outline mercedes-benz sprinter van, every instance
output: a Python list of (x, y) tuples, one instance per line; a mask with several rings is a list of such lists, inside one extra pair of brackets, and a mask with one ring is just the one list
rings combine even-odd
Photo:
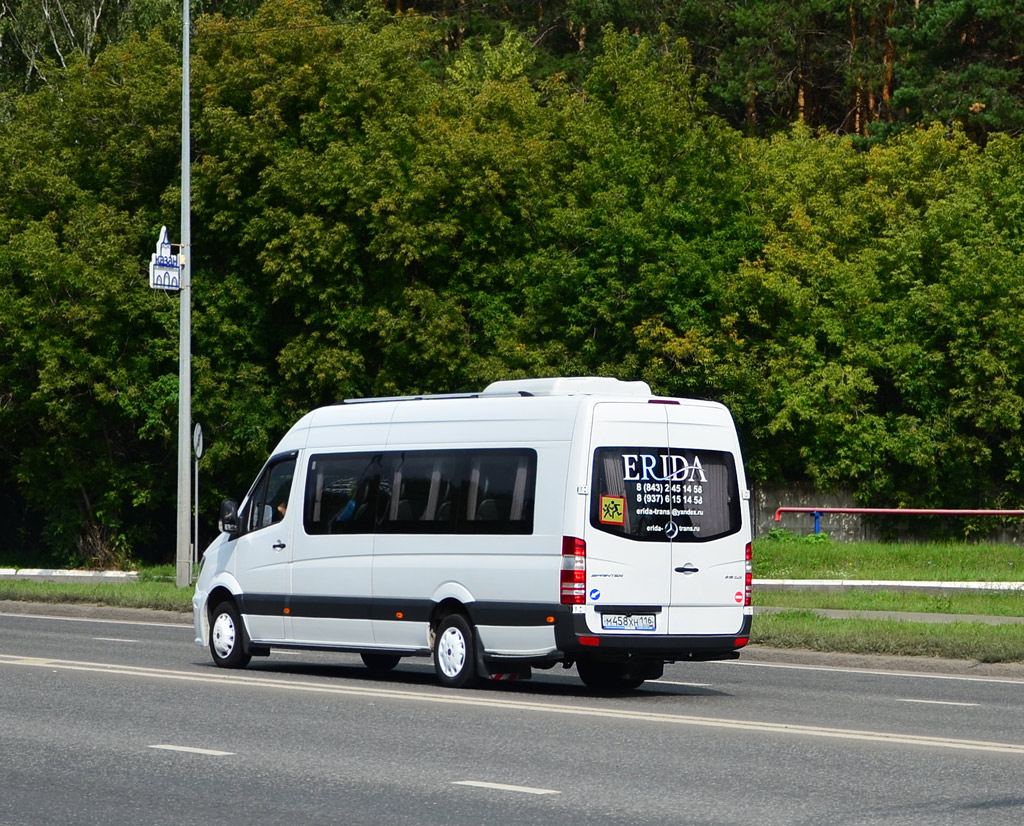
[(404, 657), (431, 656), (439, 683), (458, 688), (481, 678), (529, 677), (532, 669), (575, 665), (583, 683), (600, 690), (625, 690), (661, 676), (665, 662), (735, 658), (748, 641), (752, 616), (749, 496), (734, 422), (719, 403), (653, 396), (646, 383), (576, 377), (494, 382), (480, 393), (348, 401), (312, 411), (296, 423), (280, 442), (240, 505), (229, 499), (221, 505), (221, 533), (204, 554), (193, 601), (196, 643), (208, 647), (217, 666), (240, 667), (278, 647), (357, 652), (371, 669), (390, 670)]

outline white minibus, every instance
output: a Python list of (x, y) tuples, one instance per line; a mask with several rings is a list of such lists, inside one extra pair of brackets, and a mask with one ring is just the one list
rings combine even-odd
[(386, 672), (408, 656), (432, 657), (437, 679), (445, 686), (462, 687), (482, 678), (528, 678), (534, 668), (574, 667), (585, 684), (597, 690), (624, 691), (661, 676), (665, 662), (731, 659), (748, 643), (752, 616), (749, 496), (734, 421), (721, 403), (654, 396), (646, 383), (590, 377), (496, 381), (480, 393), (345, 401), (309, 412), (286, 433), (240, 505), (229, 499), (221, 507), (221, 533), (204, 553), (193, 601), (195, 642), (208, 647), (217, 666), (238, 668), (278, 647), (356, 652), (369, 668)]

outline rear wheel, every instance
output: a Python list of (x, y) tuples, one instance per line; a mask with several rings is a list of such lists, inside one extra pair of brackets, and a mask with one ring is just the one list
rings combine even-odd
[(389, 654), (368, 652), (360, 655), (367, 668), (374, 672), (381, 673), (387, 672), (395, 668), (401, 660), (400, 656)]
[(435, 639), (434, 652), (434, 663), (437, 679), (444, 686), (455, 688), (465, 687), (476, 681), (477, 673), (474, 652), (475, 644), (473, 630), (466, 618), (458, 614), (454, 614), (445, 618), (438, 627)]
[(219, 604), (211, 615), (210, 651), (216, 665), (223, 668), (243, 668), (249, 663), (251, 656), (247, 650), (244, 637), (245, 633), (244, 627), (234, 602), (226, 601)]
[(615, 663), (584, 661), (577, 661), (576, 666), (581, 680), (587, 687), (597, 691), (608, 692), (615, 692), (630, 691), (639, 687), (645, 681), (645, 677), (627, 673), (625, 665), (620, 663)]

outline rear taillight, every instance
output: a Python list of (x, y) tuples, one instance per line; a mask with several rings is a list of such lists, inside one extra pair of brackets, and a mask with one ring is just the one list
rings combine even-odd
[(560, 603), (564, 605), (581, 605), (586, 603), (586, 544), (584, 540), (573, 537), (563, 537), (560, 577)]
[(745, 550), (745, 578), (744, 601), (744, 607), (752, 607), (752, 543), (747, 543)]

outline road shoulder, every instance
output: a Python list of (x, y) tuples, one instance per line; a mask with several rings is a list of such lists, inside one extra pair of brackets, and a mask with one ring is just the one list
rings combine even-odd
[(1024, 680), (1024, 663), (984, 663), (971, 659), (949, 659), (933, 657), (855, 654), (779, 648), (751, 645), (741, 651), (740, 660), (745, 662), (812, 667), (901, 672), (920, 674), (985, 677)]

